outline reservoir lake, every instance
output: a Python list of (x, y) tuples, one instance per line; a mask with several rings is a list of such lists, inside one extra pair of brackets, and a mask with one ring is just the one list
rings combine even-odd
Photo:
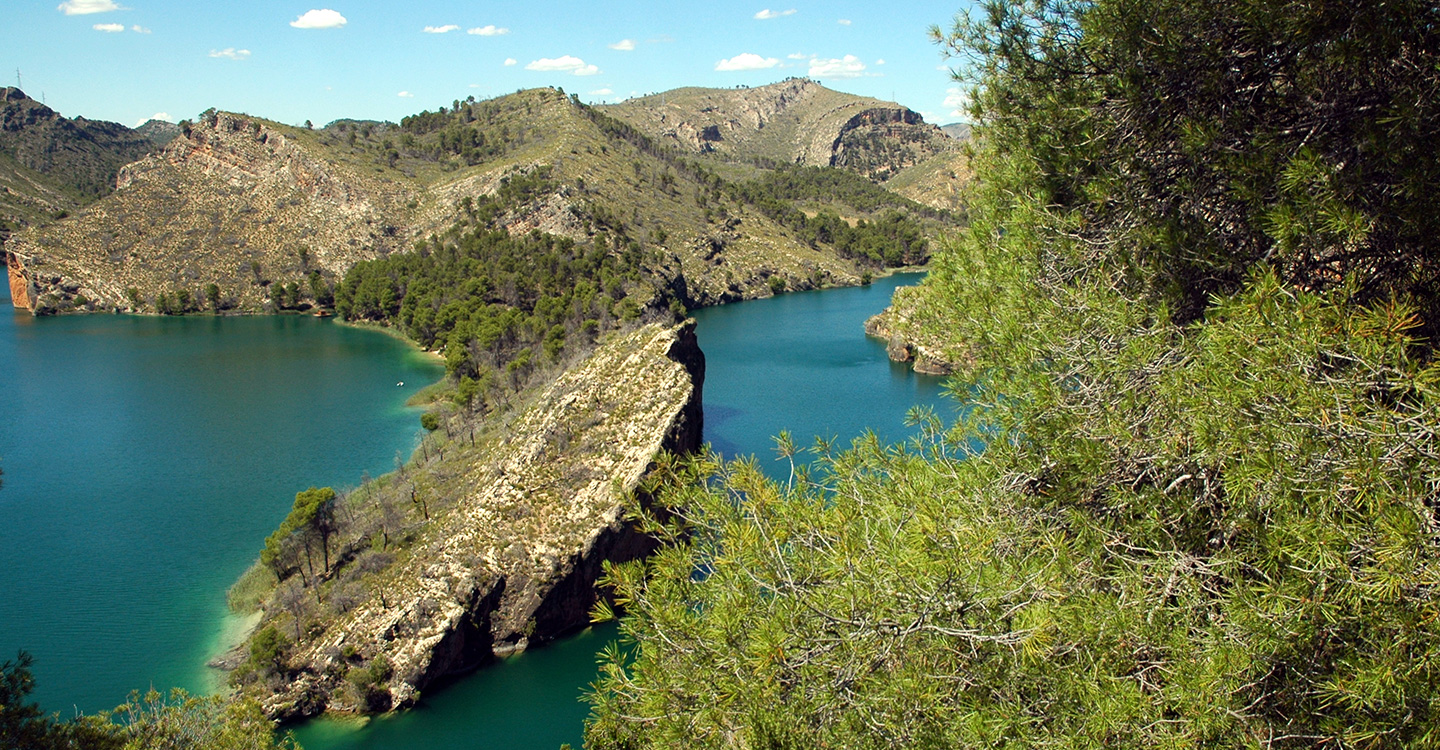
[[(201, 692), (216, 688), (218, 674), (204, 666), (245, 624), (225, 612), (224, 593), (289, 510), (295, 493), (310, 486), (348, 487), (390, 470), (419, 443), (418, 409), (404, 407), (405, 399), (444, 374), (437, 361), (392, 336), (307, 317), (171, 318), (96, 315), (35, 319), (20, 310), (11, 315), (7, 296), (0, 314), (0, 467), (5, 470), (0, 498), (0, 660), (23, 648), (35, 655), (36, 701), (61, 715), (112, 708), (134, 689), (181, 687)], [(706, 355), (705, 440), (727, 457), (755, 455), (768, 473), (783, 480), (789, 463), (775, 461), (773, 435), (787, 429), (803, 449), (818, 435), (847, 443), (868, 429), (889, 443), (910, 435), (903, 416), (914, 405), (930, 405), (947, 420), (955, 413), (937, 378), (920, 376), (886, 358), (884, 344), (864, 336), (863, 321), (886, 306), (896, 285), (917, 283), (921, 274), (896, 274), (864, 287), (801, 292), (694, 311), (699, 342)], [(451, 681), (408, 712), (371, 720), (323, 719), (294, 728), (307, 750), (449, 748), (556, 748), (565, 741), (579, 747), (586, 707), (578, 698), (595, 675), (595, 656), (615, 635), (614, 625), (597, 628)]]

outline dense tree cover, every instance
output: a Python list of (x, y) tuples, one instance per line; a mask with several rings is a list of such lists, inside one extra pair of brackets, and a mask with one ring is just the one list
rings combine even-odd
[[(538, 232), (513, 237), (494, 223), (507, 208), (523, 204), (554, 187), (545, 168), (506, 179), (494, 195), (461, 201), (465, 216), (443, 236), (418, 243), (415, 251), (355, 265), (335, 291), (336, 312), (347, 319), (391, 323), (423, 346), (444, 350), (448, 371), (463, 383), (467, 401), (495, 386), (517, 386), (538, 365), (585, 346), (618, 322), (637, 319), (645, 305), (669, 303), (665, 290), (655, 284), (645, 270), (645, 250), (621, 231), (601, 233), (596, 241), (580, 244), (570, 239)], [(603, 213), (593, 220), (604, 224)]]
[[(333, 488), (311, 488), (297, 494), (291, 511), (278, 528), (267, 537), (260, 557), (262, 564), (272, 569), (278, 581), (294, 571), (306, 572), (311, 580), (316, 577), (315, 545), (319, 544), (322, 564), (320, 575), (330, 571), (329, 541), (335, 529), (335, 510), (337, 495)], [(303, 569), (299, 556), (303, 551)]]
[(0, 747), (16, 750), (300, 750), (291, 736), (277, 737), (272, 722), (265, 717), (255, 700), (192, 696), (177, 688), (167, 697), (153, 690), (144, 695), (133, 692), (125, 704), (96, 716), (81, 716), (65, 721), (44, 713), (26, 699), (34, 687), (31, 657), (22, 651), (15, 660), (0, 663)]
[[(802, 239), (811, 243), (832, 245), (840, 256), (878, 267), (894, 267), (924, 263), (928, 258), (928, 242), (925, 229), (914, 217), (952, 221), (948, 213), (920, 205), (883, 189), (855, 174), (832, 168), (783, 167), (753, 181), (728, 184), (726, 191), (733, 199), (753, 205), (770, 218), (796, 231)], [(809, 217), (794, 204), (805, 201), (829, 203), (838, 201), (865, 212), (885, 211), (873, 220), (858, 219), (852, 225), (832, 210), (824, 209)]]
[(1440, 418), (1440, 366), (1424, 333), (1434, 326), (1432, 210), (1440, 21), (1431, 2), (1336, 4), (1098, 0), (1083, 3), (991, 0), (942, 39), (973, 58), (978, 144), (968, 226), (939, 251), (912, 312), (917, 322), (967, 348), (952, 388), (972, 406), (953, 426), (920, 414), (921, 437), (899, 448), (862, 439), (848, 452), (817, 444), (818, 466), (777, 487), (749, 464), (670, 463), (669, 517), (646, 522), (674, 544), (650, 561), (609, 569), (629, 647), (611, 652), (593, 697), (587, 747), (1434, 747), (1440, 744)]

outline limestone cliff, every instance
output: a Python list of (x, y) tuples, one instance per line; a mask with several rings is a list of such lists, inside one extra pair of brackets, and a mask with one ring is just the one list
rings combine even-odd
[[(548, 641), (586, 624), (597, 595), (594, 584), (604, 560), (629, 560), (653, 551), (653, 543), (621, 517), (622, 497), (637, 488), (660, 451), (691, 452), (700, 446), (704, 363), (690, 323), (675, 327), (651, 325), (611, 337), (586, 359), (563, 374), (509, 424), (505, 435), (470, 453), (458, 453), (425, 470), (446, 475), (447, 486), (457, 488), (453, 504), (430, 520), (418, 537), (387, 569), (373, 576), (369, 594), (337, 616), (310, 621), (268, 687), (264, 705), (272, 717), (293, 718), (323, 712), (381, 710), (409, 705), (437, 678), (477, 667), (493, 658)], [(374, 663), (387, 665), (379, 684), (360, 692), (345, 676)], [(265, 616), (272, 621), (287, 615), (272, 601)], [(413, 476), (408, 481), (424, 485), (428, 478)]]
[(782, 163), (847, 168), (881, 181), (956, 145), (935, 126), (926, 124), (918, 113), (898, 104), (837, 92), (808, 79), (796, 78), (761, 87), (734, 89), (684, 88), (635, 99), (603, 108), (611, 115), (626, 121), (659, 141), (692, 152), (741, 159), (759, 157)]
[(916, 287), (899, 287), (895, 290), (891, 306), (866, 321), (864, 327), (867, 334), (887, 342), (887, 354), (893, 362), (910, 363), (915, 372), (932, 375), (948, 375), (970, 358), (968, 354), (938, 332), (946, 329), (932, 319), (936, 312), (916, 304)]

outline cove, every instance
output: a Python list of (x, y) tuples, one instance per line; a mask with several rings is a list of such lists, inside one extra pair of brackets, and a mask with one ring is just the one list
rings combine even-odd
[[(708, 363), (704, 388), (705, 439), (727, 457), (754, 455), (770, 476), (782, 480), (788, 475), (789, 463), (775, 461), (773, 435), (788, 429), (802, 448), (810, 446), (815, 435), (838, 438), (838, 448), (870, 429), (885, 442), (901, 441), (914, 432), (904, 424), (906, 410), (915, 405), (932, 406), (943, 418), (954, 419), (954, 408), (942, 393), (942, 379), (915, 374), (906, 366), (889, 362), (883, 343), (865, 337), (863, 321), (886, 307), (896, 286), (918, 283), (924, 274), (896, 274), (862, 287), (801, 292), (695, 311), (697, 334)], [(427, 695), (409, 712), (369, 720), (324, 718), (296, 727), (296, 736), (307, 750), (419, 750), (430, 748), (553, 750), (565, 742), (580, 748), (587, 707), (579, 698), (596, 675), (596, 653), (614, 639), (615, 627), (611, 624), (481, 669)]]
[(37, 318), (11, 308), (5, 284), (0, 289), (0, 465), (5, 471), (0, 497), (0, 660), (11, 659), (19, 648), (34, 654), (37, 685), (32, 700), (65, 716), (115, 707), (134, 689), (182, 687), (196, 693), (211, 689), (217, 674), (204, 666), (239, 625), (225, 607), (225, 590), (254, 559), (264, 539), (287, 513), (296, 492), (312, 485), (344, 487), (392, 469), (397, 452), (407, 456), (419, 439), (418, 410), (404, 407), (405, 398), (443, 374), (442, 367), (405, 343), (379, 332), (351, 328), (308, 317), (174, 318), (99, 315)]

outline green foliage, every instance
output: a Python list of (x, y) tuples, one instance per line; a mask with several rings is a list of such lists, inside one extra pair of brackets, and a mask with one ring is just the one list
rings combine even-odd
[[(878, 267), (893, 267), (925, 263), (928, 257), (926, 231), (917, 217), (953, 224), (954, 220), (948, 213), (920, 205), (883, 189), (855, 174), (834, 168), (815, 168), (787, 167), (771, 171), (757, 181), (730, 184), (727, 189), (734, 199), (754, 205), (770, 218), (796, 231), (804, 242), (833, 246), (840, 256)], [(870, 222), (860, 218), (852, 224), (827, 208), (810, 217), (794, 206), (799, 201), (831, 203), (837, 201), (865, 212), (885, 211)]]
[(628, 647), (607, 654), (587, 730), (587, 747), (1434, 747), (1440, 744), (1440, 542), (1436, 487), (1440, 487), (1440, 367), (1425, 333), (1436, 323), (1427, 199), (1440, 184), (1435, 165), (1435, 8), (1419, 3), (1309, 6), (1165, 1), (1070, 3), (990, 1), (946, 39), (969, 54), (978, 82), (975, 174), (967, 228), (942, 248), (907, 311), (926, 333), (965, 349), (952, 388), (970, 407), (952, 427), (919, 413), (920, 438), (885, 448), (868, 435), (843, 453), (817, 443), (818, 466), (777, 487), (750, 464), (662, 463), (665, 514), (639, 517), (671, 545), (648, 561), (607, 568)]
[(432, 432), (438, 429), (440, 425), (440, 415), (432, 411), (423, 413), (420, 418), (421, 425), (426, 430)]
[[(466, 204), (467, 215), (442, 238), (419, 242), (415, 251), (355, 265), (336, 290), (336, 313), (350, 320), (372, 320), (392, 324), (426, 348), (444, 349), (448, 371), (457, 378), (471, 380), (463, 398), (466, 404), (485, 395), (497, 370), (520, 379), (535, 365), (533, 352), (539, 351), (552, 361), (573, 341), (594, 339), (585, 324), (598, 320), (610, 323), (622, 314), (612, 312), (613, 297), (626, 297), (626, 287), (637, 287), (637, 294), (656, 294), (646, 275), (638, 246), (614, 252), (602, 246), (578, 244), (569, 239), (535, 232), (517, 238), (490, 226), (503, 211), (552, 188), (547, 169), (505, 180), (497, 193)], [(636, 317), (641, 308), (631, 301)]]
[(258, 702), (248, 698), (225, 699), (219, 696), (191, 696), (185, 690), (174, 689), (167, 698), (153, 689), (142, 696), (133, 692), (128, 701), (107, 715), (124, 750), (299, 750), (300, 746), (288, 733), (277, 736), (273, 723), (265, 717)]
[(390, 693), (383, 688), (394, 672), (387, 658), (381, 654), (367, 665), (354, 667), (346, 673), (346, 679), (362, 704), (370, 710), (375, 711), (387, 709)]
[(96, 716), (79, 716), (62, 722), (55, 716), (45, 716), (37, 706), (24, 702), (34, 686), (30, 656), (22, 651), (16, 660), (0, 664), (0, 747), (28, 750), (300, 750), (291, 736), (277, 737), (273, 726), (253, 699), (191, 696), (182, 690), (174, 690), (167, 699), (153, 689), (143, 696), (133, 692), (125, 704)]

